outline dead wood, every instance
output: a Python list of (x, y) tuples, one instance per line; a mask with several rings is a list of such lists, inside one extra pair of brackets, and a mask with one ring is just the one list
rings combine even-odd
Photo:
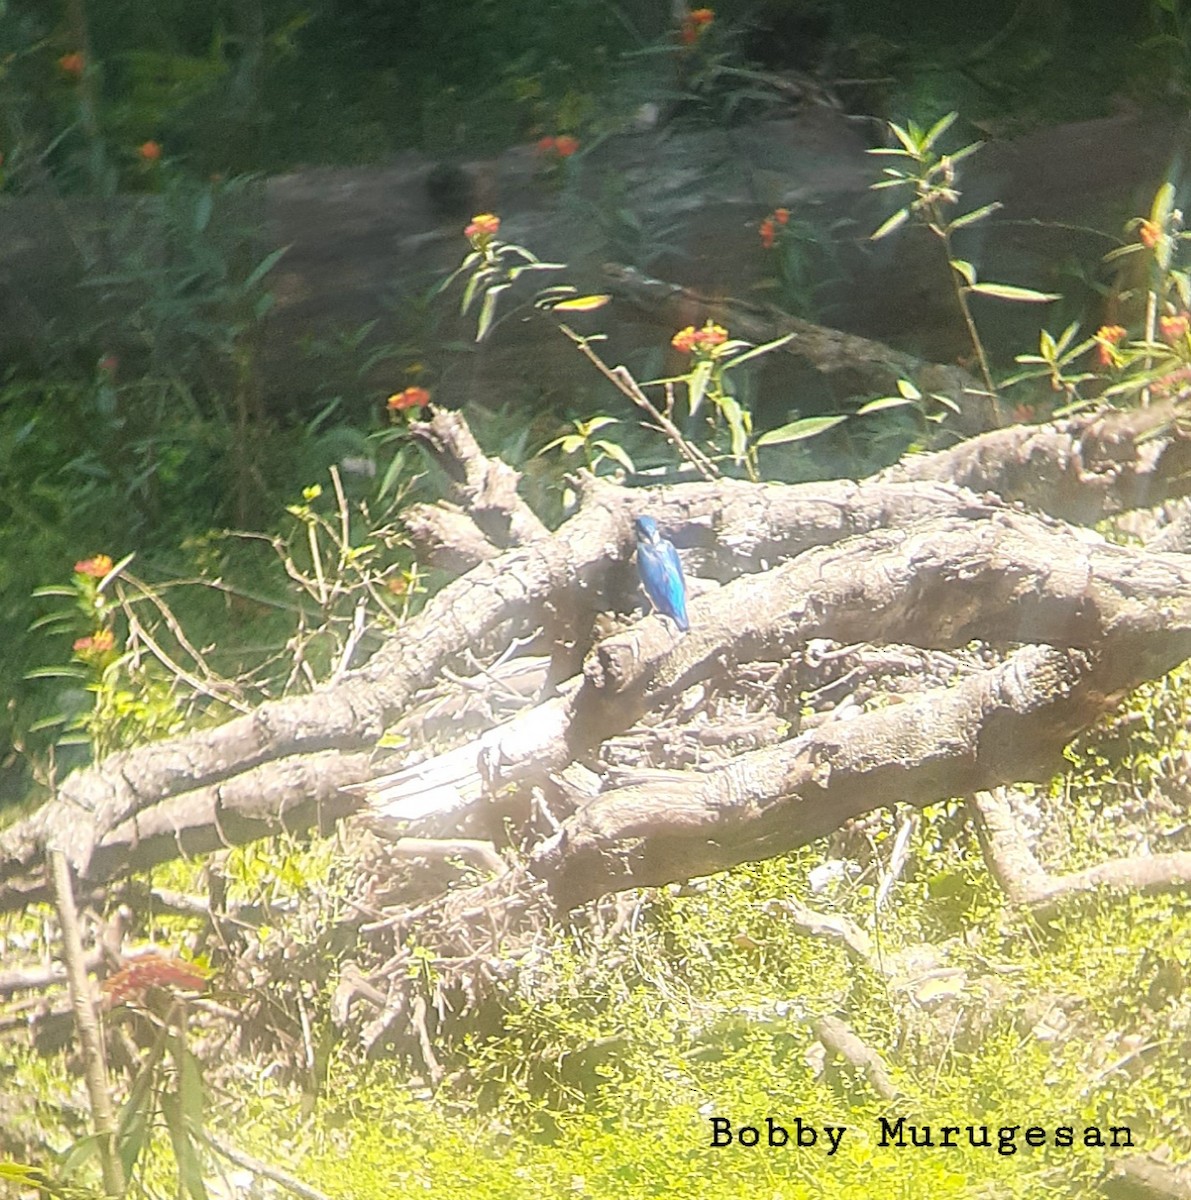
[(814, 1021), (811, 1027), (830, 1057), (840, 1057), (864, 1076), (876, 1094), (885, 1100), (894, 1100), (899, 1094), (889, 1075), (887, 1067), (880, 1055), (859, 1038), (849, 1025), (838, 1017), (826, 1016)]
[[(132, 868), (340, 815), (362, 805), (347, 789), (369, 778), (369, 751), (381, 734), (464, 662), (489, 659), (510, 641), (540, 639), (547, 610), (553, 635), (574, 630), (584, 669), (541, 702), (434, 763), (405, 769), (379, 788), (382, 808), (414, 771), (432, 777), (421, 814), (464, 820), (500, 789), (535, 789), (547, 828), (524, 836), (524, 866), (499, 878), (536, 879), (562, 908), (620, 888), (678, 879), (805, 843), (865, 809), (902, 799), (915, 804), (1052, 773), (1064, 741), (1113, 705), (1119, 695), (1191, 655), (1191, 568), (1182, 557), (1120, 548), (933, 478), (885, 478), (781, 487), (723, 480), (645, 494), (582, 477), (578, 512), (551, 536), (515, 496), (515, 479), (482, 457), (459, 415), (438, 411), (424, 429), (460, 499), (484, 512), (485, 558), (431, 599), (366, 665), (313, 694), (271, 702), (224, 725), (113, 756), (64, 780), (59, 800), (0, 835), (0, 908), (45, 894), (39, 853), (50, 839), (62, 845), (85, 883)], [(987, 668), (949, 682), (924, 658), (915, 691), (913, 655), (897, 690), (911, 700), (810, 727), (786, 743), (776, 741), (799, 704), (754, 727), (759, 742), (745, 755), (701, 738), (699, 755), (714, 754), (704, 770), (616, 779), (591, 801), (567, 788), (566, 772), (648, 718), (700, 704), (735, 681), (744, 689), (766, 662), (797, 695), (805, 680), (843, 705), (849, 690), (824, 685), (817, 645), (908, 645), (921, 655), (948, 652), (975, 640), (997, 650)], [(1093, 469), (1098, 512), (1136, 502), (1142, 490), (1175, 489), (1184, 451), (1170, 413), (1144, 420), (1112, 417), (993, 434), (904, 467), (906, 476), (976, 464), (982, 486), (996, 485), (995, 460), (1011, 494), (1035, 452), (1087, 461), (1087, 446), (1112, 447), (1117, 470)], [(645, 507), (674, 533), (695, 575), (724, 582), (692, 602), (693, 631), (681, 639), (655, 617), (587, 644), (595, 617), (635, 603), (630, 519)], [(435, 790), (450, 786), (458, 804), (447, 812)], [(447, 826), (438, 836), (492, 838)]]
[(1144, 1154), (1110, 1159), (1105, 1175), (1100, 1184), (1101, 1191), (1112, 1200), (1191, 1200), (1191, 1169), (1187, 1163), (1176, 1165), (1158, 1161)]
[(926, 361), (882, 343), (795, 317), (776, 307), (733, 298), (721, 299), (651, 277), (629, 267), (609, 263), (603, 268), (607, 287), (612, 295), (633, 305), (667, 330), (710, 320), (731, 329), (733, 335), (759, 344), (793, 334), (781, 352), (802, 360), (829, 381), (838, 400), (860, 395), (895, 394), (899, 378), (914, 381), (924, 393), (941, 392), (959, 409), (958, 430), (967, 435), (999, 425), (991, 398), (979, 380), (960, 367)]
[(1059, 904), (1069, 898), (1112, 890), (1154, 893), (1191, 889), (1191, 851), (1121, 858), (1063, 875), (1054, 875), (1045, 870), (1032, 853), (1003, 794), (994, 792), (976, 792), (970, 801), (977, 818), (977, 828), (989, 867), (1000, 886), (1013, 903), (1025, 907), (1041, 917), (1053, 913)]
[[(946, 481), (979, 493), (988, 491), (1067, 521), (1088, 525), (1129, 509), (1151, 507), (1171, 498), (1186, 495), (1191, 488), (1191, 438), (1179, 417), (1181, 404), (1171, 400), (1129, 410), (1101, 410), (1046, 424), (1016, 425), (985, 433), (939, 453), (909, 456), (876, 478), (893, 481)], [(1179, 549), (1173, 545), (1158, 548)]]

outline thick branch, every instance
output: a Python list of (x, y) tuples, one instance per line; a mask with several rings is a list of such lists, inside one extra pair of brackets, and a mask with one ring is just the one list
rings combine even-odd
[(1049, 424), (1013, 426), (982, 434), (941, 453), (909, 456), (876, 478), (882, 481), (945, 481), (979, 492), (993, 491), (1005, 500), (1018, 501), (1062, 519), (1090, 525), (1110, 515), (1138, 507), (1147, 507), (1191, 491), (1191, 438), (1183, 424), (1175, 419), (1179, 406), (1173, 400), (1130, 410), (1102, 410)]
[(1052, 912), (1063, 900), (1104, 890), (1155, 892), (1191, 890), (1191, 851), (1133, 857), (1108, 861), (1065, 875), (1052, 875), (1039, 864), (1023, 838), (1004, 796), (994, 793), (978, 793), (971, 801), (978, 817), (977, 827), (988, 864), (998, 883), (1012, 902), (1031, 909), (1040, 915)]
[(1102, 711), (1104, 700), (1091, 659), (1085, 653), (1030, 646), (1015, 652), (1002, 666), (968, 677), (952, 688), (930, 691), (913, 701), (826, 724), (783, 745), (741, 756), (722, 767), (604, 793), (579, 811), (532, 858), (531, 867), (564, 911), (608, 892), (681, 880), (784, 852), (817, 839), (871, 808), (903, 802), (919, 806), (1014, 780), (1043, 780), (1059, 769), (1065, 741)]

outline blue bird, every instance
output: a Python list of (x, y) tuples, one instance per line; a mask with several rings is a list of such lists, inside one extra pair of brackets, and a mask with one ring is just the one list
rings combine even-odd
[(642, 584), (656, 610), (672, 619), (681, 631), (688, 631), (689, 625), (686, 608), (686, 587), (681, 565), (676, 549), (671, 542), (661, 535), (655, 520), (647, 515), (635, 518), (637, 545), (637, 565)]

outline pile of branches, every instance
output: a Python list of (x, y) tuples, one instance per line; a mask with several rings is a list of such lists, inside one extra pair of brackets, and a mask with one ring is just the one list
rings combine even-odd
[[(439, 411), (412, 430), (450, 481), (446, 500), (410, 511), (407, 523), (426, 560), (455, 576), (367, 662), (318, 691), (269, 702), (222, 725), (115, 754), (66, 778), (50, 803), (0, 835), (0, 910), (50, 897), (46, 852), (60, 852), (85, 896), (154, 863), (361, 814), (374, 834), (370, 888), (348, 917), (358, 948), (339, 980), (334, 1015), (372, 1047), (403, 1039), (433, 1078), (441, 1074), (433, 1043), (442, 1014), (475, 1001), (578, 907), (632, 889), (681, 881), (812, 843), (873, 809), (969, 797), (991, 870), (1016, 903), (1044, 907), (1097, 887), (1184, 888), (1191, 882), (1191, 853), (1109, 861), (1075, 876), (1053, 877), (1033, 856), (999, 788), (1054, 777), (1070, 739), (1112, 710), (1128, 691), (1191, 658), (1191, 561), (1181, 553), (1110, 544), (1087, 527), (1131, 508), (1151, 508), (1186, 492), (1191, 451), (1176, 401), (988, 432), (949, 450), (911, 458), (872, 479), (783, 486), (717, 479), (646, 492), (580, 476), (574, 513), (552, 533), (518, 495), (516, 472), (479, 451), (461, 414)], [(648, 511), (679, 545), (694, 592), (687, 635), (659, 616), (642, 616), (633, 562), (633, 517)], [(377, 762), (376, 744), (395, 728), (414, 749), (397, 764)], [(413, 943), (434, 957), (434, 977), (410, 969)]]

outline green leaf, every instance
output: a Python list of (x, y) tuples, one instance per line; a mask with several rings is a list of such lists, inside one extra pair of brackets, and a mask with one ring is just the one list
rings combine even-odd
[(952, 259), (948, 261), (953, 270), (963, 278), (965, 282), (970, 288), (976, 286), (976, 276), (975, 269), (971, 263), (965, 260), (959, 259)]
[(870, 236), (870, 240), (874, 241), (879, 240), (896, 230), (910, 218), (910, 209), (906, 207), (896, 212), (879, 226)]
[(635, 474), (636, 468), (629, 454), (618, 444), (599, 439), (595, 444), (596, 446), (630, 473)]
[(946, 161), (952, 166), (964, 160), (982, 148), (984, 142), (978, 141), (966, 146), (946, 156)]
[(724, 370), (737, 367), (743, 363), (790, 343), (796, 336), (793, 332), (766, 343), (754, 346), (745, 352), (723, 363)]
[(209, 223), (213, 208), (213, 192), (208, 188), (200, 194), (195, 206), (194, 219), (194, 231), (200, 234), (204, 232)]
[(907, 153), (912, 157), (916, 159), (920, 158), (922, 148), (909, 132), (894, 122), (891, 121), (887, 123), (890, 130), (901, 143)]
[(591, 312), (603, 307), (610, 302), (613, 297), (609, 294), (591, 294), (557, 302), (551, 306), (552, 311), (567, 312)]
[(1045, 293), (1018, 286), (992, 283), (979, 283), (970, 286), (969, 290), (974, 293), (1011, 301), (1038, 303), (1050, 302), (1061, 298), (1060, 294), (1050, 293)]
[(65, 632), (74, 628), (78, 619), (78, 614), (76, 610), (58, 611), (38, 617), (27, 627), (30, 632), (48, 627), (55, 627), (52, 632)]
[(938, 393), (931, 393), (929, 397), (956, 415), (960, 415), (962, 411), (959, 405), (950, 397), (944, 394)]
[(256, 286), (273, 268), (282, 257), (287, 253), (289, 246), (283, 246), (266, 255), (245, 280), (244, 287), (247, 291)]
[(913, 407), (913, 401), (903, 396), (885, 396), (865, 403), (857, 411), (856, 415), (867, 415), (871, 413), (902, 407)]
[(701, 405), (712, 377), (714, 365), (711, 361), (703, 361), (696, 364), (687, 377), (689, 414), (693, 417), (698, 411)]
[(493, 285), (485, 294), (478, 321), (477, 330), (475, 339), (477, 343), (483, 340), (489, 331), (495, 318), (497, 295), (511, 285), (502, 283)]
[(29, 727), (29, 732), (40, 732), (41, 730), (53, 728), (66, 725), (71, 719), (70, 715), (60, 713), (42, 718), (32, 723)]
[(937, 139), (943, 135), (954, 123), (958, 117), (958, 111), (953, 111), (938, 119), (922, 140), (922, 145), (925, 150), (931, 148)]
[(122, 1165), (125, 1179), (131, 1178), (137, 1162), (147, 1145), (150, 1126), (148, 1113), (138, 1109), (127, 1122), (118, 1143), (118, 1150)]
[[(1061, 355), (1065, 352), (1076, 335), (1079, 328), (1079, 321), (1073, 321), (1066, 327), (1057, 340), (1056, 347), (1057, 354)], [(1094, 343), (1094, 339), (1090, 339), (1089, 344)]]
[(774, 445), (805, 440), (816, 436), (840, 424), (848, 419), (847, 415), (834, 415), (803, 418), (763, 434), (757, 440), (757, 446)]
[(66, 586), (54, 585), (36, 588), (30, 593), (35, 598), (55, 596), (75, 599), (78, 594), (74, 588)]
[[(188, 1130), (192, 1132), (201, 1129), (206, 1098), (200, 1065), (196, 1057), (178, 1037), (173, 1055), (179, 1067), (180, 1080), (179, 1085), (183, 1118), (187, 1122)], [(305, 878), (299, 877), (298, 884), (305, 884)]]
[(1139, 241), (1130, 243), (1126, 245), (1118, 247), (1108, 252), (1102, 257), (1102, 261), (1107, 263), (1124, 257), (1144, 252), (1146, 247)]
[(490, 281), (499, 276), (495, 268), (488, 266), (480, 269), (473, 274), (466, 285), (460, 307), (461, 314), (465, 314), (469, 311), (478, 291), (488, 287)]
[(899, 378), (897, 382), (897, 387), (899, 394), (903, 397), (912, 401), (918, 401), (922, 399), (922, 394), (912, 381), (904, 378)]
[(734, 396), (726, 395), (719, 400), (719, 407), (727, 422), (731, 435), (731, 448), (734, 462), (740, 464), (746, 455), (749, 427), (749, 417)]
[(88, 678), (87, 669), (81, 666), (70, 665), (68, 666), (56, 666), (37, 668), (25, 673), (23, 678), (27, 680), (60, 678), (84, 681)]
[(964, 214), (956, 218), (949, 224), (952, 231), (975, 223), (1003, 207), (1002, 202), (993, 202)]
[(585, 422), (580, 422), (580, 426), (585, 434), (589, 434), (597, 431), (602, 428), (620, 423), (617, 419), (606, 416), (596, 416)]
[(101, 1134), (91, 1133), (76, 1139), (67, 1149), (60, 1163), (59, 1171), (64, 1179), (70, 1179), (79, 1169), (99, 1156)]
[(1171, 213), (1175, 192), (1174, 185), (1169, 181), (1165, 181), (1159, 188), (1155, 194), (1150, 213), (1149, 220), (1165, 232)]

